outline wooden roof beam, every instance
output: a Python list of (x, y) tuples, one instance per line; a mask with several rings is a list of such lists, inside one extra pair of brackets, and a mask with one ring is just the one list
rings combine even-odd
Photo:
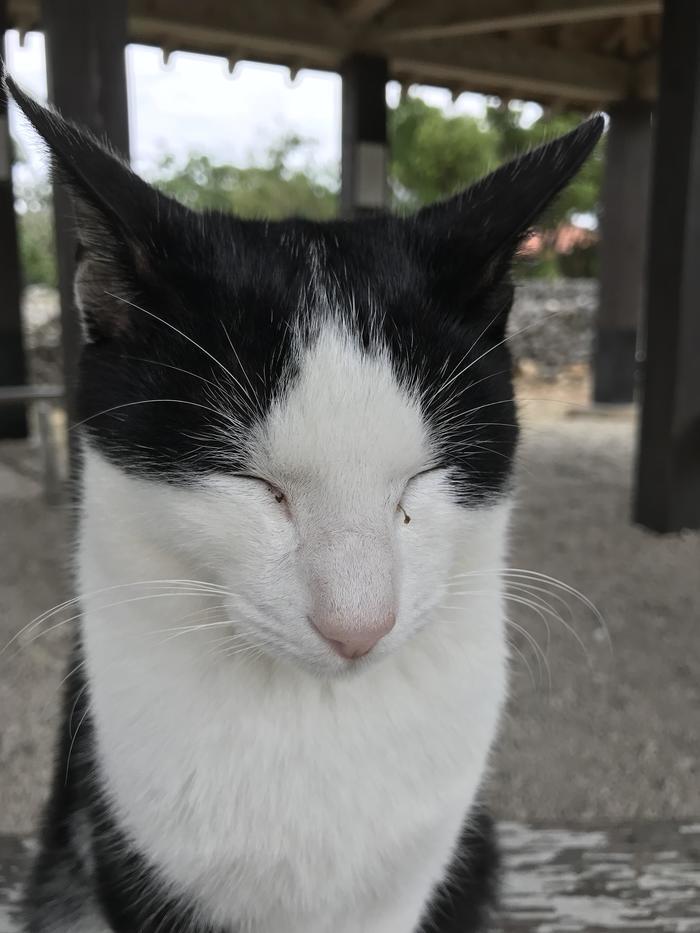
[[(206, 0), (205, 8), (195, 10), (184, 0), (130, 0), (129, 40), (232, 57), (336, 70), (347, 55), (354, 51), (388, 56), (392, 75), (426, 83), (501, 95), (515, 93), (521, 98), (545, 101), (560, 99), (591, 108), (631, 95), (650, 97), (653, 93), (653, 77), (648, 68), (635, 67), (613, 57), (580, 51), (561, 50), (535, 43), (490, 36), (413, 41), (392, 39), (374, 27), (356, 32), (333, 11), (316, 0), (299, 0), (284, 7), (290, 14), (284, 18), (278, 15), (279, 7), (256, 0)], [(29, 19), (36, 5), (36, 0), (9, 0), (10, 11)], [(505, 0), (490, 0), (503, 10)], [(577, 5), (581, 0), (567, 0), (567, 6)], [(467, 0), (460, 0), (462, 10)]]
[(318, 0), (297, 0), (283, 5), (255, 0), (207, 0), (202, 4), (192, 4), (186, 0), (130, 0), (129, 31), (131, 41), (161, 44), (166, 40), (171, 47), (205, 51), (211, 54), (227, 54), (227, 49), (241, 50), (268, 61), (294, 59), (310, 67), (334, 67), (338, 52), (351, 38), (348, 26), (337, 13)]
[(506, 30), (533, 28), (550, 25), (572, 24), (661, 12), (663, 0), (532, 0), (527, 4), (519, 0), (491, 0), (487, 5), (481, 0), (435, 0), (428, 8), (423, 0), (409, 3), (403, 3), (381, 19), (382, 34), (395, 40), (423, 40), (462, 37)]
[(638, 71), (634, 67), (616, 59), (595, 54), (560, 50), (498, 38), (481, 37), (467, 40), (443, 40), (436, 42), (383, 42), (381, 47), (389, 58), (392, 74), (411, 75), (415, 80), (484, 93), (502, 94), (507, 90), (517, 89), (518, 96), (533, 100), (561, 98), (594, 108), (637, 92)]
[(368, 23), (387, 10), (393, 4), (394, 0), (341, 0), (337, 8), (339, 13), (350, 22), (359, 24), (364, 23)]

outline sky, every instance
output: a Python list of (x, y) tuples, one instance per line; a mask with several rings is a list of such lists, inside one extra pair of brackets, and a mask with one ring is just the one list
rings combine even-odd
[[(135, 170), (149, 177), (165, 154), (172, 154), (181, 162), (192, 152), (208, 155), (217, 162), (244, 165), (260, 161), (270, 144), (289, 132), (310, 140), (303, 158), (321, 167), (337, 167), (340, 159), (341, 83), (338, 74), (302, 69), (292, 83), (288, 68), (240, 61), (231, 75), (224, 58), (174, 51), (165, 65), (162, 50), (151, 46), (128, 45), (126, 56), (130, 122), (131, 156)], [(26, 33), (22, 46), (17, 30), (6, 33), (6, 59), (9, 71), (26, 89), (42, 100), (47, 99), (43, 34), (35, 32)], [(421, 87), (410, 90), (450, 114), (483, 115), (487, 102), (482, 95), (463, 93), (454, 101), (445, 89)], [(38, 144), (12, 104), (9, 124), (33, 175), (42, 176), (45, 164)], [(391, 105), (397, 102), (401, 89), (395, 81), (387, 85), (387, 100)], [(540, 111), (532, 103), (524, 117), (534, 120)]]

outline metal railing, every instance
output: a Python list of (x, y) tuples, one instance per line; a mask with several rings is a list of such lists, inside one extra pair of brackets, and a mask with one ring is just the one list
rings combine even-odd
[(39, 384), (23, 386), (0, 386), (0, 407), (21, 403), (34, 408), (38, 435), (41, 450), (45, 497), (50, 504), (57, 504), (62, 499), (64, 477), (61, 467), (61, 451), (56, 429), (53, 423), (52, 414), (55, 408), (64, 405), (65, 391), (63, 386), (55, 384)]

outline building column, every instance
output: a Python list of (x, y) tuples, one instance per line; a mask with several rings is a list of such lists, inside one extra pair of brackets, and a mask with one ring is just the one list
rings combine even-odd
[[(50, 101), (67, 117), (87, 126), (100, 137), (107, 137), (116, 150), (128, 158), (129, 146), (126, 74), (124, 57), (127, 38), (127, 0), (42, 0), (41, 13), (46, 42), (47, 75)], [(73, 294), (76, 247), (72, 210), (69, 195), (56, 185), (53, 194), (61, 312), (63, 362), (69, 420), (74, 421), (74, 394), (81, 337), (81, 332)]]
[(600, 292), (594, 353), (594, 377), (593, 400), (596, 404), (631, 403), (635, 395), (637, 334), (643, 307), (647, 250), (648, 212), (648, 195), (650, 180), (651, 130), (651, 104), (630, 98), (611, 105), (602, 196), (601, 244), (600, 249)]
[(636, 521), (658, 532), (671, 532), (686, 528), (700, 528), (700, 4), (695, 0), (666, 0), (664, 7), (658, 109), (654, 124), (653, 178), (646, 306), (646, 358), (643, 383), (643, 400), (634, 509)]
[(342, 158), (341, 210), (344, 217), (357, 216), (386, 208), (388, 204), (387, 174), (388, 170), (386, 86), (388, 78), (387, 59), (377, 56), (356, 54), (345, 60), (341, 69), (342, 81)]
[[(0, 89), (0, 258), (0, 366), (0, 383), (4, 386), (20, 386), (26, 383), (26, 367), (21, 316), (21, 280), (17, 231), (12, 180), (12, 149), (8, 123), (6, 94)], [(20, 438), (27, 436), (27, 421), (24, 404), (0, 407), (0, 438)], [(4, 43), (4, 38), (7, 27), (6, 0), (0, 0), (0, 43)]]

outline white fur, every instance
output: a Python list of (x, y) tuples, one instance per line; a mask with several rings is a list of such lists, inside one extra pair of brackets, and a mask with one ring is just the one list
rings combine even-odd
[[(480, 782), (504, 697), (506, 654), (499, 577), (489, 574), (471, 585), (478, 595), (451, 597), (445, 587), (455, 573), (503, 566), (508, 504), (469, 510), (456, 504), (443, 473), (410, 478), (431, 464), (431, 452), (417, 401), (397, 383), (386, 357), (363, 353), (338, 330), (328, 327), (303, 355), (300, 375), (273, 407), (250, 449), (250, 469), (286, 493), (280, 504), (264, 483), (224, 475), (189, 488), (128, 476), (87, 447), (79, 568), (87, 665), (101, 761), (114, 804), (129, 834), (174, 886), (195, 896), (207, 920), (257, 933), (412, 933), (435, 883), (441, 878)], [(333, 653), (308, 623), (320, 601), (359, 625), (391, 603), (397, 613), (396, 627), (365, 660), (349, 663)], [(145, 589), (103, 591), (110, 586), (165, 579), (206, 580), (228, 588), (223, 616), (231, 626), (167, 634), (194, 612), (223, 602), (210, 595), (163, 596), (112, 605)], [(240, 654), (226, 654), (216, 642), (226, 632), (235, 635)], [(405, 525), (399, 502), (412, 519)]]

